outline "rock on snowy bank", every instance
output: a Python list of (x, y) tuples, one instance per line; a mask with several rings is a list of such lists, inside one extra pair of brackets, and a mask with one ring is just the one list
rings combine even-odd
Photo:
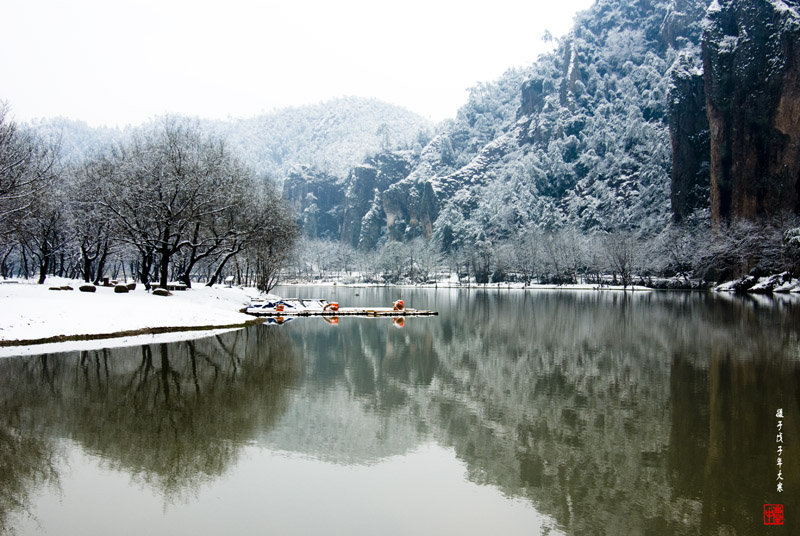
[(767, 294), (776, 293), (796, 293), (800, 292), (800, 280), (792, 277), (788, 272), (765, 277), (747, 276), (741, 279), (724, 283), (714, 288), (718, 291), (737, 292), (746, 292)]

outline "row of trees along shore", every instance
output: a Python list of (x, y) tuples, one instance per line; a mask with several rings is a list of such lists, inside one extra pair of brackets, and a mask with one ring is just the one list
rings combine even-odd
[(213, 285), (228, 273), (236, 273), (264, 291), (271, 289), (299, 234), (289, 208), (270, 181), (257, 176), (234, 155), (223, 141), (205, 135), (192, 123), (169, 118), (148, 129), (140, 129), (127, 140), (77, 162), (60, 162), (57, 140), (45, 140), (9, 119), (7, 106), (0, 106), (0, 275), (29, 277), (37, 273), (40, 284), (51, 274), (97, 282), (109, 274), (114, 278), (135, 279), (150, 287), (152, 280), (163, 286), (173, 279), (191, 286), (192, 278)]
[(272, 183), (243, 165), (222, 140), (204, 135), (196, 124), (169, 118), (77, 162), (60, 162), (57, 140), (46, 140), (8, 119), (8, 107), (0, 104), (0, 277), (37, 275), (41, 284), (49, 274), (96, 282), (108, 276), (164, 285), (176, 279), (190, 286), (193, 279), (212, 285), (231, 273), (238, 282), (266, 291), (274, 287), (280, 273), (302, 282), (330, 278), (376, 283), (422, 283), (440, 279), (443, 274), (455, 274), (459, 280), (478, 284), (511, 282), (564, 284), (569, 283), (655, 284), (656, 278), (672, 278), (672, 284), (686, 287), (753, 274), (800, 273), (800, 222), (797, 215), (784, 214), (759, 221), (739, 220), (711, 229), (707, 214), (700, 213), (678, 225), (670, 224), (657, 236), (643, 236), (634, 230), (588, 232), (577, 228), (506, 230), (505, 236), (489, 236), (484, 229), (463, 229), (460, 241), (438, 236), (436, 225), (431, 239), (420, 237), (408, 242), (384, 241), (375, 251), (358, 251), (341, 242), (302, 239), (295, 248), (299, 233), (290, 209)]
[(712, 231), (707, 217), (679, 225), (670, 225), (658, 236), (642, 237), (634, 231), (588, 232), (569, 227), (553, 231), (529, 229), (498, 239), (481, 235), (445, 252), (435, 237), (429, 241), (421, 237), (408, 242), (386, 241), (375, 251), (360, 251), (341, 242), (301, 239), (287, 267), (286, 276), (297, 281), (332, 280), (386, 284), (401, 283), (432, 283), (453, 275), (462, 283), (589, 284), (640, 285), (671, 288), (695, 288), (752, 274), (760, 276), (774, 274), (800, 275), (800, 221), (792, 214), (759, 221), (737, 220)]

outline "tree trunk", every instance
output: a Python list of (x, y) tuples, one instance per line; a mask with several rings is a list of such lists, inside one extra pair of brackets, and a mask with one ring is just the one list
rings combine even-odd
[(83, 263), (83, 278), (85, 283), (89, 283), (94, 277), (94, 274), (92, 272), (92, 263), (96, 258), (97, 253), (95, 256), (90, 256), (85, 245), (82, 243), (80, 247), (81, 254)]
[(141, 282), (144, 284), (146, 289), (150, 290), (151, 287), (149, 279), (150, 279), (150, 273), (153, 261), (153, 257), (152, 253), (141, 252), (142, 256), (142, 260), (140, 278)]
[(169, 278), (168, 267), (168, 253), (162, 250), (162, 258), (161, 262), (160, 271), (159, 286), (163, 288), (167, 288)]
[(0, 275), (4, 279), (8, 278), (9, 269), (7, 261), (14, 249), (11, 245), (4, 254), (1, 262), (0, 263)]
[(46, 277), (47, 272), (49, 268), (49, 256), (43, 256), (39, 263), (39, 269), (40, 269), (39, 273), (38, 284), (44, 284)]
[(190, 256), (187, 265), (177, 279), (185, 284), (187, 288), (191, 288), (191, 282), (190, 275), (195, 264), (199, 259), (197, 255), (197, 247), (194, 245), (198, 242), (200, 227), (199, 221), (195, 226), (190, 247)]
[(168, 225), (164, 230), (159, 251), (161, 258), (159, 283), (160, 287), (166, 289), (169, 277), (169, 261), (170, 257), (169, 238), (170, 229)]
[(23, 274), (25, 279), (28, 279), (30, 276), (29, 264), (24, 245), (21, 249), (21, 253), (23, 262)]
[(84, 253), (83, 260), (83, 278), (85, 283), (89, 283), (93, 278), (94, 274), (92, 272), (92, 262)]
[(214, 273), (209, 280), (206, 286), (211, 287), (216, 283), (220, 276), (224, 267), (229, 260), (239, 252), (238, 249), (235, 251), (233, 251), (226, 255), (220, 263)]
[(96, 284), (103, 276), (108, 255), (109, 246), (107, 241), (105, 241), (102, 254), (98, 262), (94, 280)]

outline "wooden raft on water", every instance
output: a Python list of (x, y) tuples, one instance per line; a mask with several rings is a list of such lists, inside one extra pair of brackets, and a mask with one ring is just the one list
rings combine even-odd
[(248, 314), (256, 316), (356, 316), (379, 317), (385, 316), (387, 317), (408, 316), (438, 316), (438, 311), (409, 309), (397, 310), (390, 308), (372, 308), (344, 307), (334, 311), (285, 311), (280, 312), (274, 311), (262, 311), (254, 312), (248, 311)]
[(243, 310), (248, 314), (259, 316), (281, 317), (290, 316), (328, 316), (332, 317), (341, 316), (390, 317), (417, 316), (437, 316), (438, 312), (427, 310), (410, 309), (406, 308), (403, 300), (394, 301), (393, 307), (339, 307), (338, 303), (320, 299), (304, 299), (290, 298), (292, 299), (259, 300)]

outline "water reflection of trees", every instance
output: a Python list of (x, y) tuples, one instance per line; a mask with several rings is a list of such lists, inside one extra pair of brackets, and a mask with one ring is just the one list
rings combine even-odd
[[(730, 530), (740, 535), (758, 531), (760, 504), (781, 500), (770, 493), (776, 473), (772, 416), (780, 401), (795, 420), (783, 424), (795, 438), (798, 434), (798, 310), (792, 303), (767, 304), (759, 299), (721, 297), (710, 294), (537, 293), (443, 292), (434, 307), (441, 312), (437, 319), (410, 319), (402, 330), (368, 328), (349, 318), (333, 330), (320, 330), (312, 323), (292, 326), (293, 336), (310, 362), (303, 384), (317, 384), (329, 392), (349, 393), (337, 401), (337, 414), (354, 413), (353, 404), (382, 412), (386, 420), (362, 420), (352, 428), (360, 438), (386, 434), (386, 428), (430, 433), (465, 461), (472, 481), (496, 485), (510, 495), (526, 497), (574, 534), (615, 533), (684, 534)], [(377, 445), (340, 437), (333, 460), (370, 457)], [(317, 436), (293, 443), (306, 452), (323, 451), (329, 431), (322, 425)], [(787, 481), (800, 482), (800, 476), (784, 471)], [(307, 427), (298, 416), (292, 433)], [(382, 452), (402, 452), (382, 444)], [(405, 436), (395, 433), (398, 448)]]
[[(30, 514), (30, 506), (31, 496), (38, 487), (48, 483), (57, 484), (58, 480), (56, 469), (57, 450), (51, 442), (32, 437), (21, 436), (5, 422), (0, 424), (0, 534), (13, 534), (14, 515)], [(13, 416), (6, 411), (10, 408), (2, 407), (2, 415), (13, 422)]]
[(264, 429), (270, 427), (285, 409), (287, 388), (294, 383), (302, 364), (280, 331), (262, 328), (224, 334), (211, 338), (179, 343), (13, 359), (0, 363), (4, 401), (14, 401), (20, 413), (14, 428), (23, 437), (36, 437), (42, 433), (71, 439), (115, 469), (130, 473), (138, 480), (157, 489), (169, 500), (191, 493), (202, 483), (225, 473), (235, 462), (242, 444), (252, 440)]
[[(436, 337), (441, 385), (435, 393), (445, 399), (434, 409), (443, 437), (469, 465), (472, 479), (498, 485), (510, 494), (528, 496), (539, 509), (554, 516), (573, 533), (692, 533), (724, 525), (744, 534), (758, 531), (761, 499), (766, 496), (781, 502), (774, 492), (775, 458), (774, 411), (781, 405), (795, 417), (783, 421), (788, 433), (798, 438), (798, 313), (789, 303), (777, 308), (748, 300), (727, 301), (712, 296), (676, 295), (531, 294), (507, 298), (488, 293), (465, 297), (445, 330), (462, 336)], [(797, 485), (800, 476), (784, 474)]]
[(401, 330), (384, 320), (346, 318), (335, 328), (315, 319), (302, 319), (280, 327), (261, 327), (193, 343), (13, 360), (0, 363), (0, 396), (22, 407), (13, 426), (24, 435), (42, 427), (74, 439), (115, 467), (137, 475), (170, 496), (222, 474), (235, 461), (239, 444), (252, 439), (338, 463), (370, 463), (385, 456), (404, 453), (428, 437), (453, 448), (475, 482), (496, 485), (509, 495), (526, 498), (573, 534), (617, 533), (690, 534), (720, 531), (746, 535), (758, 530), (761, 503), (788, 502), (800, 492), (800, 441), (787, 442), (784, 498), (774, 495), (775, 464), (774, 411), (783, 406), (785, 437), (800, 438), (798, 311), (791, 302), (773, 307), (758, 300), (722, 298), (698, 294), (502, 293), (476, 292), (441, 293), (435, 305), (408, 299), (441, 311), (438, 318), (408, 319)]

